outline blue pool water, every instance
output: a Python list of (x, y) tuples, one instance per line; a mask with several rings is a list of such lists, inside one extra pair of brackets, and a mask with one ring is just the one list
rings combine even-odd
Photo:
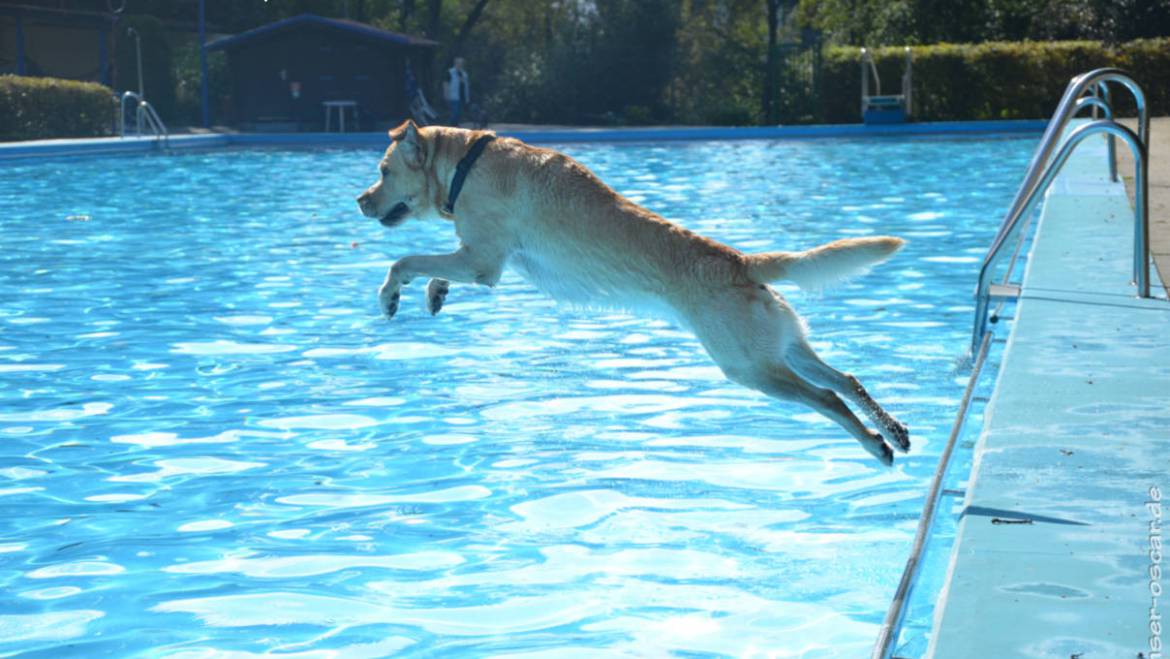
[(965, 382), (953, 365), (966, 349), (976, 268), (1035, 141), (1031, 138), (755, 142), (565, 146), (621, 192), (674, 220), (745, 250), (803, 248), (848, 235), (895, 234), (911, 242), (894, 260), (821, 296), (783, 289), (811, 325), (813, 344), (827, 362), (858, 375), (878, 400), (911, 427), (914, 450), (885, 470), (840, 429), (809, 410), (771, 400), (725, 381), (693, 338), (661, 321), (557, 307), (510, 273), (495, 291), (455, 284), (440, 316), (425, 313), (421, 282), (409, 288), (395, 320), (380, 319), (374, 295), (387, 267), (399, 255), (450, 250), (455, 241), (448, 227), (413, 222), (391, 232), (359, 216), (353, 199), (375, 176), (377, 152), (272, 150), (0, 164), (0, 653), (89, 656), (138, 653), (190, 657), (271, 652), (292, 656), (651, 656), (671, 653), (791, 656), (859, 656), (867, 653), (905, 562), (922, 500)]

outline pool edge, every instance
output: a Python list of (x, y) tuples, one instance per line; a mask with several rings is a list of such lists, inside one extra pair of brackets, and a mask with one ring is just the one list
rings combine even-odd
[(1149, 486), (1167, 487), (1166, 477), (1156, 478), (1154, 452), (1170, 449), (1170, 433), (1162, 431), (1167, 415), (1170, 393), (1170, 369), (1157, 370), (1159, 362), (1170, 366), (1170, 339), (1148, 332), (1153, 327), (1170, 325), (1170, 307), (1165, 300), (1136, 299), (1128, 272), (1132, 262), (1132, 214), (1122, 184), (1105, 181), (1104, 142), (1079, 151), (1048, 195), (1023, 281), (1024, 289), (977, 444), (959, 523), (933, 618), (927, 657), (1131, 655), (1149, 651), (1151, 604), (1143, 552), (1149, 533), (1143, 505)]
[[(508, 129), (497, 131), (501, 136), (514, 137), (533, 144), (549, 143), (670, 141), (893, 137), (908, 136), (983, 135), (1041, 133), (1046, 125), (1045, 120), (1005, 120), (999, 121), (931, 122), (867, 126), (859, 124), (734, 127), (709, 127), (563, 128)], [(164, 143), (153, 137), (115, 137), (39, 140), (0, 143), (0, 161), (21, 158), (142, 153), (165, 150), (209, 149), (232, 146), (262, 145), (267, 146), (386, 147), (387, 135), (379, 131), (356, 133), (220, 133), (172, 135)]]

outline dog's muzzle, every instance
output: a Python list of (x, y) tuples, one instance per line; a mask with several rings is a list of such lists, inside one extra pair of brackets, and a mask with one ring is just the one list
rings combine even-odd
[(388, 211), (379, 221), (384, 226), (389, 228), (394, 227), (402, 223), (406, 218), (410, 211), (409, 207), (403, 202), (399, 202)]

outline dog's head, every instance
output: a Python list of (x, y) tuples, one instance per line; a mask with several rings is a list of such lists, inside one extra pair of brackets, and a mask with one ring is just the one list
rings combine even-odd
[(356, 199), (364, 216), (378, 219), (381, 224), (387, 227), (398, 226), (411, 216), (416, 216), (432, 210), (433, 203), (428, 194), (428, 178), (425, 171), (425, 146), (419, 130), (412, 120), (408, 120), (388, 133), (393, 141), (379, 164), (380, 178)]

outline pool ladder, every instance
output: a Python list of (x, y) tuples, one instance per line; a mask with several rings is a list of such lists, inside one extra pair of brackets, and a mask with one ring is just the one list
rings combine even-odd
[(156, 140), (165, 146), (169, 145), (169, 131), (151, 104), (136, 92), (126, 91), (121, 95), (118, 127), (120, 137), (125, 137), (126, 101), (136, 101), (135, 117), (136, 133), (139, 137), (143, 135), (144, 127), (149, 128)]
[[(942, 494), (961, 494), (943, 489), (943, 482), (955, 444), (963, 428), (976, 384), (987, 356), (993, 334), (988, 330), (990, 301), (999, 300), (1000, 304), (989, 322), (994, 322), (1005, 301), (1020, 297), (1021, 285), (1009, 282), (1028, 232), (1021, 231), (1002, 281), (992, 284), (993, 269), (1005, 248), (1022, 224), (1027, 224), (1040, 197), (1046, 191), (1078, 145), (1092, 135), (1107, 134), (1110, 180), (1117, 181), (1114, 138), (1120, 138), (1129, 146), (1135, 161), (1134, 279), (1139, 297), (1150, 298), (1148, 231), (1148, 151), (1149, 117), (1145, 96), (1140, 86), (1125, 71), (1103, 67), (1072, 78), (1037, 147), (1018, 191), (982, 264), (976, 290), (976, 309), (971, 350), (973, 366), (958, 412), (931, 483), (912, 548), (899, 584), (881, 626), (870, 659), (891, 659)], [(1115, 121), (1108, 83), (1117, 83), (1130, 90), (1134, 98), (1138, 116), (1136, 133)], [(1087, 107), (1093, 110), (1094, 120), (1075, 128), (1062, 140), (1067, 123)], [(1103, 119), (1094, 118), (1098, 111), (1104, 115)]]
[[(1103, 68), (1084, 73), (1071, 80), (1034, 154), (1018, 191), (983, 261), (975, 294), (976, 304), (971, 350), (974, 355), (990, 321), (995, 322), (997, 314), (988, 315), (991, 301), (1019, 298), (1020, 284), (1009, 282), (1026, 234), (1022, 231), (1002, 281), (998, 284), (992, 283), (993, 271), (1004, 248), (1022, 224), (1029, 220), (1037, 204), (1078, 145), (1090, 136), (1103, 133), (1108, 134), (1108, 152), (1110, 179), (1117, 182), (1114, 138), (1120, 138), (1129, 146), (1135, 162), (1134, 233), (1133, 275), (1139, 297), (1150, 298), (1148, 219), (1148, 148), (1149, 120), (1147, 103), (1141, 87), (1127, 74), (1119, 69)], [(1121, 84), (1133, 94), (1137, 110), (1137, 133), (1115, 121), (1108, 85), (1112, 82)], [(1066, 124), (1086, 108), (1101, 111), (1105, 117), (1074, 128), (1061, 142)]]

